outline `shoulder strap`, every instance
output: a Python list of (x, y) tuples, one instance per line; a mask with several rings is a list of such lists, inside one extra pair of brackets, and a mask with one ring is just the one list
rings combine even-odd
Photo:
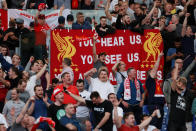
[(123, 80), (123, 82), (126, 77), (120, 72), (118, 72), (121, 76)]

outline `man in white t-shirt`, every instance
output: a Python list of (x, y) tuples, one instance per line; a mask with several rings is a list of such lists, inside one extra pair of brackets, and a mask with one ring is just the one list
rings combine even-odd
[(89, 89), (90, 92), (97, 91), (100, 95), (102, 99), (107, 99), (109, 94), (112, 93), (114, 93), (114, 88), (113, 86), (108, 79), (109, 72), (108, 71), (107, 67), (100, 67), (100, 69), (98, 71), (98, 78), (92, 78), (91, 76), (96, 72), (97, 72), (96, 68), (93, 68), (84, 74), (85, 78), (86, 78), (90, 86)]
[[(122, 121), (123, 115), (123, 109), (120, 107), (119, 106), (120, 103), (117, 99), (116, 94), (112, 93), (111, 92), (108, 96), (108, 100), (112, 102), (114, 108), (118, 108), (117, 109), (118, 115), (118, 120), (121, 121)], [(115, 122), (114, 120), (113, 131), (117, 131), (116, 124), (115, 126)], [(112, 114), (114, 119), (114, 109), (113, 108)]]
[[(82, 128), (85, 128), (85, 125), (84, 124), (86, 120), (89, 120), (89, 109), (85, 106), (81, 104), (76, 108), (76, 117), (77, 119), (80, 123)], [(90, 100), (90, 92), (89, 92), (85, 90), (84, 89), (84, 81), (82, 79), (78, 79), (76, 82), (76, 86), (79, 92), (79, 95), (83, 98), (87, 100)]]
[[(141, 131), (159, 131), (155, 126), (151, 125), (148, 124), (148, 125), (144, 127)], [(145, 115), (142, 116), (142, 121), (140, 122), (142, 122), (150, 117), (151, 116)]]
[(44, 73), (46, 69), (48, 64), (46, 63), (40, 71), (36, 74), (30, 77), (28, 81), (27, 80), (27, 85), (25, 90), (28, 91), (29, 95), (30, 93), (30, 97), (34, 96), (35, 95), (34, 88), (36, 84), (36, 80), (40, 79), (40, 78)]

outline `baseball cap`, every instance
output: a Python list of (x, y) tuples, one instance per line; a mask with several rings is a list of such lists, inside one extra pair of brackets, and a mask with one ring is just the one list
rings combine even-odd
[(57, 86), (54, 90), (52, 95), (51, 98), (52, 101), (55, 101), (55, 96), (59, 94), (59, 93), (63, 91), (63, 90), (64, 89), (59, 86)]

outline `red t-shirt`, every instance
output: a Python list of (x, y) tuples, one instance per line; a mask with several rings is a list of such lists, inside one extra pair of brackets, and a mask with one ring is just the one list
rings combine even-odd
[[(69, 95), (65, 93), (64, 94), (64, 103), (62, 104), (69, 104), (67, 103), (77, 104), (77, 101), (74, 99)], [(76, 86), (69, 86), (68, 88), (67, 86), (67, 91), (71, 92), (71, 93), (79, 96), (79, 92)], [(60, 85), (59, 88), (63, 88), (63, 85)]]
[(118, 130), (119, 131), (139, 131), (139, 126), (134, 126), (130, 127), (125, 125), (126, 124), (121, 125), (120, 129), (119, 127)]
[(0, 81), (0, 102), (4, 102), (5, 100), (6, 95), (8, 91), (8, 89), (4, 86), (6, 85), (3, 85)]

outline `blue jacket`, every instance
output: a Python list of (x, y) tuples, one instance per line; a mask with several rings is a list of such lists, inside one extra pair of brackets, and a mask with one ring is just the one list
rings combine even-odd
[[(2, 68), (8, 72), (11, 67), (14, 66), (14, 65), (7, 62), (4, 58), (2, 54), (0, 52), (0, 62), (2, 66)], [(25, 69), (23, 67), (19, 65), (18, 67), (17, 67), (19, 71), (23, 71)]]
[(76, 23), (78, 22), (74, 23), (73, 22), (72, 29), (92, 29), (91, 24), (90, 26), (89, 22), (85, 21), (83, 24), (83, 25)]

